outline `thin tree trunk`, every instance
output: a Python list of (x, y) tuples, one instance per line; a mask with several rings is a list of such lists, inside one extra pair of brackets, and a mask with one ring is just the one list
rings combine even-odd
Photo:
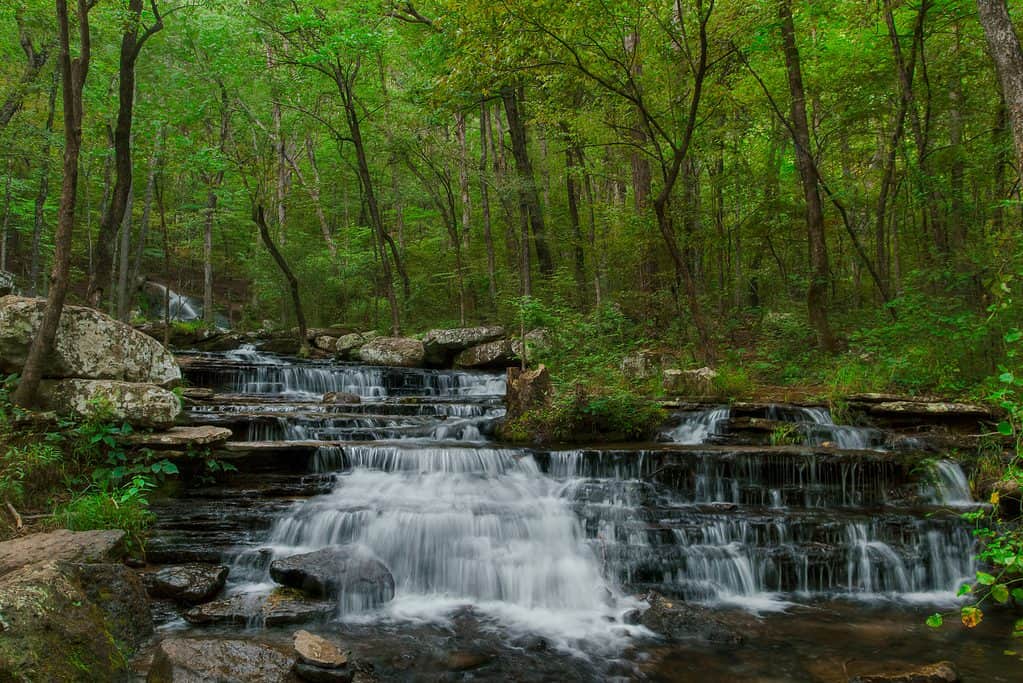
[(68, 288), (73, 230), (77, 197), (78, 164), (82, 137), (82, 95), (91, 57), (91, 45), (88, 13), (91, 8), (90, 0), (77, 0), (78, 11), (77, 22), (79, 37), (77, 57), (71, 58), (70, 33), (67, 0), (55, 0), (60, 47), (59, 66), (62, 80), (65, 141), (62, 189), (55, 240), (55, 252), (50, 287), (42, 321), (29, 349), (20, 381), (12, 398), (15, 403), (24, 407), (31, 407), (36, 403), (39, 384), (42, 378), (45, 364), (52, 351)]
[(790, 0), (780, 0), (778, 6), (791, 101), (792, 132), (797, 165), (804, 192), (810, 263), (810, 281), (807, 292), (807, 304), (810, 321), (816, 333), (819, 345), (827, 352), (836, 351), (837, 345), (828, 321), (828, 301), (829, 271), (823, 209), (816, 166), (810, 152), (810, 138), (801, 68), (790, 4)]
[(160, 163), (160, 152), (165, 131), (162, 127), (156, 142), (152, 156), (150, 160), (145, 191), (144, 203), (138, 237), (136, 241), (135, 251), (131, 266), (130, 285), (133, 289), (138, 287), (148, 235), (157, 174)]
[(459, 155), (458, 163), (459, 169), (459, 181), (461, 209), (462, 239), (466, 247), (470, 245), (471, 221), (471, 215), (472, 209), (470, 197), (469, 170), (467, 139), (467, 125), (465, 113), (457, 113), (456, 118), (456, 137), (458, 145)]
[(119, 249), (119, 266), (117, 276), (116, 314), (119, 320), (126, 321), (130, 302), (128, 294), (128, 279), (131, 250), (132, 219), (134, 199), (132, 188), (129, 188), (129, 194), (121, 229)]
[(264, 211), (262, 205), (258, 205), (253, 208), (253, 219), (259, 230), (262, 241), (287, 281), (298, 325), (298, 330), (300, 345), (300, 355), (305, 356), (309, 355), (309, 346), (307, 336), (307, 325), (301, 302), (298, 281), (273, 241), (265, 219)]
[(583, 248), (583, 239), (579, 205), (580, 194), (578, 178), (580, 164), (574, 148), (571, 144), (567, 144), (565, 152), (566, 162), (566, 192), (568, 204), (570, 223), (572, 230), (574, 263), (575, 275), (580, 307), (584, 307), (586, 303), (586, 289), (585, 256)]
[(53, 135), (55, 116), (56, 98), (59, 85), (59, 69), (54, 69), (48, 104), (48, 112), (43, 147), (40, 153), (41, 161), (39, 188), (35, 199), (34, 222), (30, 271), (29, 294), (34, 297), (38, 295), (41, 278), (41, 262), (42, 236), (45, 220), (45, 206), (49, 192), (49, 184), (51, 141)]
[(483, 230), (487, 259), (488, 286), (489, 300), (491, 311), (496, 312), (497, 306), (496, 262), (491, 222), (488, 181), (487, 179), (489, 134), (490, 127), (489, 120), (489, 109), (484, 99), (480, 106), (480, 134), (481, 138), (479, 174), (480, 196)]
[(8, 162), (7, 174), (5, 182), (4, 203), (2, 222), (0, 222), (0, 270), (7, 270), (9, 231), (12, 198), (13, 164), (13, 159)]
[(19, 31), (19, 42), (26, 57), (26, 64), (25, 69), (21, 77), (0, 107), (0, 130), (2, 132), (21, 108), (25, 97), (47, 61), (49, 54), (49, 47), (37, 48), (23, 20), (21, 9), (16, 9), (15, 18)]
[[(507, 117), (512, 141), (512, 149), (520, 179), (520, 203), (526, 211), (541, 274), (548, 277), (553, 275), (554, 267), (546, 239), (546, 228), (532, 167), (528, 152), (528, 143), (525, 126), (519, 110), (520, 97), (514, 88), (506, 86), (500, 90)], [(528, 240), (523, 245), (523, 252), (527, 251)]]
[(1006, 0), (977, 0), (980, 19), (999, 80), (1014, 139), (1017, 169), (1023, 177), (1023, 49), (1011, 21)]
[[(129, 17), (126, 22), (121, 44), (119, 68), (119, 102), (117, 120), (114, 137), (116, 177), (112, 198), (109, 205), (105, 210), (99, 233), (96, 259), (88, 287), (87, 298), (93, 307), (98, 308), (104, 296), (106, 283), (110, 280), (113, 266), (113, 253), (118, 227), (122, 224), (132, 186), (132, 164), (131, 151), (133, 112), (135, 89), (135, 67), (141, 49), (148, 38), (163, 27), (160, 15), (156, 14), (156, 22), (140, 35), (143, 0), (128, 0)], [(152, 1), (151, 6), (156, 10), (156, 3)]]

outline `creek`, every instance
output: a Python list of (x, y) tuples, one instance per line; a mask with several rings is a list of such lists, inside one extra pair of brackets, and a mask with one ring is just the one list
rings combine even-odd
[[(731, 437), (726, 407), (676, 413), (656, 443), (543, 449), (512, 447), (494, 441), (494, 425), (503, 415), (503, 374), (375, 367), (285, 359), (249, 348), (227, 354), (196, 354), (184, 365), (191, 384), (216, 390), (215, 399), (189, 407), (192, 421), (231, 427), (235, 439), (219, 456), (236, 462), (240, 472), (220, 485), (195, 483), (174, 498), (154, 504), (158, 519), (147, 553), (155, 562), (223, 562), (231, 567), (226, 594), (262, 598), (272, 593), (271, 561), (332, 546), (349, 546), (384, 563), (395, 579), (394, 599), (353, 591), (339, 598), (322, 633), (335, 633), (384, 680), (692, 680), (845, 680), (855, 672), (952, 659), (966, 676), (1015, 681), (1017, 661), (1000, 653), (1010, 647), (1009, 628), (996, 614), (973, 634), (955, 626), (932, 632), (922, 624), (928, 612), (956, 609), (955, 590), (975, 573), (973, 536), (959, 513), (975, 505), (959, 464), (896, 450), (882, 431), (835, 425), (825, 409), (770, 406), (764, 418), (791, 425), (795, 442), (781, 447)], [(691, 637), (662, 638), (638, 619), (653, 592), (698, 609)], [(239, 634), (285, 643), (295, 628), (259, 623), (195, 627), (167, 605), (156, 606), (162, 633)], [(327, 391), (357, 394), (359, 404), (323, 404)], [(736, 638), (705, 637), (708, 620), (734, 634)]]

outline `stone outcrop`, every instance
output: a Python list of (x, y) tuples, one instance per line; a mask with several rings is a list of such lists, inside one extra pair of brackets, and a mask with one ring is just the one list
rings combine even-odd
[(118, 680), (126, 675), (129, 655), (153, 630), (146, 593), (136, 573), (121, 563), (124, 550), (124, 533), (119, 531), (74, 532), (59, 530), (44, 534), (35, 534), (0, 544), (0, 680), (52, 681), (83, 680), (81, 672), (86, 671), (90, 680)]
[(691, 370), (670, 369), (664, 370), (662, 377), (664, 391), (670, 395), (703, 398), (715, 397), (719, 393), (714, 383), (719, 373), (708, 367)]
[(504, 368), (520, 363), (520, 356), (522, 345), (520, 341), (511, 339), (504, 339), (481, 344), (468, 349), (458, 354), (454, 360), (457, 367), (474, 369), (491, 368)]
[(549, 371), (543, 364), (537, 368), (524, 370), (512, 367), (507, 370), (506, 400), (507, 410), (507, 419), (513, 420), (530, 410), (544, 407), (549, 405), (553, 397), (553, 387)]
[(390, 601), (394, 595), (394, 578), (385, 565), (365, 552), (350, 546), (324, 548), (315, 552), (297, 555), (272, 562), (270, 568), (271, 577), (283, 585), (301, 590), (312, 597), (328, 597), (345, 596), (356, 607), (368, 608)]
[(459, 353), (474, 346), (499, 340), (505, 336), (505, 329), (500, 326), (480, 326), (468, 328), (438, 329), (427, 332), (423, 339), (426, 363), (436, 366), (447, 366), (451, 364), (453, 358)]
[(179, 450), (215, 446), (227, 442), (232, 436), (232, 431), (226, 428), (206, 425), (186, 426), (172, 427), (166, 431), (153, 433), (133, 433), (122, 438), (121, 443), (135, 447), (142, 447), (159, 450), (172, 449)]
[(327, 392), (322, 399), (322, 403), (330, 405), (356, 405), (361, 404), (362, 400), (358, 394), (347, 392)]
[(185, 604), (195, 604), (212, 600), (224, 587), (229, 571), (228, 567), (197, 564), (188, 564), (177, 566), (166, 567), (156, 572), (147, 575), (145, 583), (149, 594), (154, 597), (170, 599)]
[(102, 415), (140, 427), (167, 428), (173, 425), (181, 410), (180, 400), (171, 392), (156, 385), (107, 380), (66, 379), (62, 380), (45, 380), (41, 383), (39, 395), (44, 409), (87, 417)]
[(246, 640), (230, 639), (170, 638), (161, 642), (156, 651), (147, 679), (147, 683), (192, 683), (220, 681), (231, 681), (235, 683), (284, 683), (293, 680), (291, 670), (295, 663), (294, 658), (269, 645)]
[(627, 381), (646, 380), (656, 376), (663, 362), (663, 354), (648, 350), (641, 350), (623, 357), (620, 363), (620, 369), (623, 376)]
[[(172, 355), (156, 340), (91, 308), (65, 305), (57, 333), (53, 356), (46, 366), (45, 377), (52, 379), (72, 378), (113, 380), (169, 386), (181, 380), (180, 370)], [(0, 299), (0, 372), (11, 373), (20, 372), (27, 357), (30, 345), (41, 323), (46, 300), (7, 296)]]
[(425, 354), (423, 343), (416, 339), (400, 337), (380, 337), (370, 341), (359, 348), (357, 354), (359, 360), (370, 365), (394, 366), (399, 367), (419, 367), (423, 365)]

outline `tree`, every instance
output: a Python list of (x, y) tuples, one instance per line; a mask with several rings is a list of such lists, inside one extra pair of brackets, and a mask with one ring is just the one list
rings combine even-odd
[(1023, 176), (1023, 50), (1018, 36), (1011, 21), (1006, 0), (977, 0), (980, 20), (983, 27), (990, 53), (998, 75), (1014, 137), (1017, 167)]
[(72, 241), (77, 199), (78, 165), (82, 139), (82, 124), (83, 114), (82, 95), (89, 69), (91, 54), (89, 13), (97, 0), (77, 0), (77, 16), (79, 40), (77, 56), (71, 57), (70, 24), (67, 0), (56, 0), (56, 9), (60, 51), (58, 64), (63, 92), (64, 132), (65, 139), (62, 188), (55, 241), (55, 251), (49, 291), (43, 317), (38, 331), (31, 344), (19, 383), (12, 398), (18, 405), (29, 407), (34, 405), (46, 362), (52, 350), (68, 289)]

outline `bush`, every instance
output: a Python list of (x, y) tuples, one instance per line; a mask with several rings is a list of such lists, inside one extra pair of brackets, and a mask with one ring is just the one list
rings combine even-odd
[(113, 529), (123, 530), (127, 533), (130, 544), (138, 548), (143, 546), (145, 533), (156, 517), (148, 508), (147, 492), (153, 488), (153, 483), (144, 477), (137, 476), (124, 485), (111, 490), (106, 490), (95, 487), (55, 511), (54, 518), (64, 526), (72, 530)]
[(14, 504), (19, 504), (27, 497), (45, 490), (60, 480), (62, 453), (51, 444), (33, 443), (23, 446), (11, 446), (0, 459), (0, 501), (8, 501)]

